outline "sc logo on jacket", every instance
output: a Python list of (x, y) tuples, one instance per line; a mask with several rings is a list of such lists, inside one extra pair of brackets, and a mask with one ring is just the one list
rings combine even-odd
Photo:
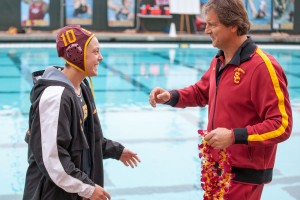
[(235, 84), (239, 84), (241, 79), (241, 77), (244, 73), (245, 75), (245, 72), (242, 68), (238, 67), (237, 66), (234, 70), (235, 74), (234, 72), (234, 76), (233, 80)]

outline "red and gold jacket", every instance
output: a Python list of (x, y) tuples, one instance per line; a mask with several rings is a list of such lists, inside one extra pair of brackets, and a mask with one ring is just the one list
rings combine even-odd
[[(223, 66), (224, 58), (222, 50), (214, 57), (208, 70), (197, 83), (188, 87), (178, 90), (171, 91), (171, 99), (167, 104), (180, 108), (198, 106), (202, 107), (208, 105), (208, 131), (221, 127), (234, 130), (235, 143), (228, 148), (232, 154), (232, 172), (236, 175), (234, 180), (241, 182), (255, 184), (267, 183), (271, 181), (275, 159), (277, 144), (288, 139), (292, 130), (292, 114), (287, 86), (287, 80), (283, 70), (277, 61), (270, 55), (260, 49), (248, 38), (237, 51), (232, 59), (227, 65)], [(213, 156), (217, 156), (216, 152), (214, 152)]]

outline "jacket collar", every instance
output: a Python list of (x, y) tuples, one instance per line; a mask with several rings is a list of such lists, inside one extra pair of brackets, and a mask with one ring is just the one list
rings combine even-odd
[[(257, 47), (250, 37), (248, 35), (247, 39), (238, 49), (231, 60), (228, 64), (229, 65), (241, 66), (240, 65), (240, 64), (250, 59), (252, 55)], [(217, 60), (218, 59), (221, 57), (225, 58), (224, 57), (224, 52), (221, 50), (220, 49), (216, 56)]]

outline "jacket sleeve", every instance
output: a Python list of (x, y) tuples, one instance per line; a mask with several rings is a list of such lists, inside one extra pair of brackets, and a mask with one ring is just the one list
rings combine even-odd
[(209, 69), (201, 78), (197, 83), (188, 87), (182, 89), (169, 91), (171, 92), (171, 97), (170, 101), (166, 104), (176, 107), (181, 108), (190, 107), (194, 107), (198, 106), (203, 107), (207, 105), (208, 103), (209, 92), (210, 82), (211, 70)]
[(104, 138), (103, 138), (102, 142), (102, 146), (103, 156), (104, 159), (111, 158), (119, 160), (122, 154), (124, 147), (124, 146), (117, 142)]
[(240, 140), (240, 143), (247, 143), (251, 146), (262, 145), (273, 145), (279, 143), (288, 139), (292, 130), (292, 114), (287, 86), (287, 80), (282, 68), (278, 64), (273, 57), (268, 57), (265, 53), (258, 49), (257, 52), (264, 62), (258, 66), (253, 75), (250, 88), (251, 92), (251, 101), (260, 119), (259, 123), (250, 124), (245, 128), (234, 129), (236, 140)]
[(103, 138), (103, 134), (99, 117), (97, 111), (96, 107), (92, 93), (91, 89), (87, 80), (85, 78), (84, 80), (85, 85), (82, 85), (84, 89), (85, 92), (87, 92), (87, 97), (90, 99), (87, 101), (91, 102), (92, 112), (94, 116), (93, 118), (94, 120), (94, 125), (96, 136), (99, 140), (100, 139), (102, 147), (102, 154), (104, 159), (111, 158), (116, 159), (118, 160), (123, 152), (124, 146), (119, 143), (108, 139), (104, 137)]
[(72, 115), (70, 106), (65, 97), (63, 98), (64, 87), (58, 86), (49, 86), (44, 91), (40, 98), (39, 104), (36, 107), (36, 114), (32, 120), (31, 127), (31, 133), (29, 143), (30, 148), (39, 167), (39, 168), (44, 175), (49, 178), (59, 187), (69, 193), (76, 193), (80, 196), (87, 198), (91, 196), (95, 189), (94, 184), (85, 173), (78, 169), (72, 161), (68, 148), (73, 140), (70, 131), (70, 124), (72, 119), (71, 115)]

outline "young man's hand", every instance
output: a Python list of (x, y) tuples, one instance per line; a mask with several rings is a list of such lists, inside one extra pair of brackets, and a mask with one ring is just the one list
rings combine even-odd
[(124, 165), (129, 166), (129, 164), (132, 168), (137, 167), (138, 162), (141, 162), (139, 158), (136, 153), (133, 152), (126, 148), (125, 147), (121, 155), (120, 160)]
[[(110, 200), (111, 198), (108, 192), (104, 190), (105, 189), (100, 186), (96, 184), (95, 185), (95, 189), (92, 195), (89, 199), (90, 200)], [(83, 200), (86, 200), (84, 197)]]

